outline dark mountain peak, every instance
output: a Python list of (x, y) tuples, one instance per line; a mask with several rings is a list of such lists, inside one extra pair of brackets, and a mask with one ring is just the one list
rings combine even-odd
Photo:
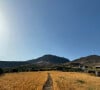
[(42, 57), (46, 57), (51, 56), (49, 57), (55, 56), (57, 55), (47, 54), (42, 56)]
[(99, 55), (90, 55), (86, 57), (91, 58), (100, 57)]
[(91, 55), (77, 59), (71, 62), (74, 62), (84, 64), (93, 65), (99, 63), (100, 63), (100, 56), (98, 55)]
[(57, 57), (56, 55), (47, 54), (45, 55), (44, 55), (38, 58), (46, 58)]
[(100, 55), (89, 55), (89, 57), (98, 57)]
[(38, 58), (26, 61), (27, 63), (39, 66), (45, 66), (43, 67), (47, 66), (50, 66), (59, 64), (68, 63), (69, 61), (70, 60), (63, 57), (56, 56), (56, 55), (47, 54), (45, 55), (44, 55)]
[(36, 59), (35, 58), (35, 62), (40, 63), (40, 62), (43, 63), (55, 64), (59, 64), (69, 62), (69, 60), (63, 57), (60, 57), (55, 55), (47, 54), (48, 55), (43, 55), (43, 56)]
[(100, 56), (98, 55), (89, 55), (89, 56), (78, 58), (81, 59), (90, 59), (91, 60), (97, 58), (95, 59), (100, 58)]
[(53, 58), (51, 59), (55, 58), (59, 58), (66, 59), (68, 62), (69, 60), (63, 57), (58, 56), (49, 54), (45, 54), (47, 55), (43, 55), (43, 56), (39, 58)]

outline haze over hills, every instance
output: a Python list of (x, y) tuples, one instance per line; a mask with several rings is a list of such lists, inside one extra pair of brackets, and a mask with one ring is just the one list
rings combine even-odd
[(0, 67), (3, 68), (12, 67), (27, 66), (31, 66), (29, 65), (33, 66), (31, 65), (39, 67), (38, 66), (46, 67), (44, 66), (46, 66), (50, 67), (49, 66), (59, 65), (62, 65), (67, 63), (68, 66), (68, 63), (78, 63), (86, 65), (95, 65), (99, 64), (100, 66), (100, 56), (96, 55), (92, 55), (84, 57), (78, 58), (80, 59), (76, 59), (72, 61), (70, 61), (70, 60), (63, 57), (61, 57), (53, 55), (47, 54), (49, 55), (45, 55), (36, 59), (29, 60), (25, 61), (0, 61)]

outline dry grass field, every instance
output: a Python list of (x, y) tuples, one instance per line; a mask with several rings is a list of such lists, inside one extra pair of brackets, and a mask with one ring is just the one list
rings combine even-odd
[(54, 86), (54, 90), (100, 90), (100, 77), (91, 76), (91, 75), (83, 73), (69, 72), (51, 72), (51, 74), (54, 84), (53, 82)]
[(13, 73), (5, 74), (5, 75), (0, 77), (0, 90), (42, 90), (42, 88), (44, 84), (47, 79), (47, 73), (45, 72), (25, 72), (21, 73)]
[(46, 72), (26, 72), (16, 73), (12, 73), (6, 74), (2, 76), (0, 76), (0, 90), (42, 90), (43, 86), (45, 83), (47, 79), (48, 75), (49, 72), (51, 76), (53, 81), (53, 86), (54, 90), (100, 90), (100, 77), (91, 76), (91, 75), (83, 73), (67, 72), (50, 71), (44, 71)]

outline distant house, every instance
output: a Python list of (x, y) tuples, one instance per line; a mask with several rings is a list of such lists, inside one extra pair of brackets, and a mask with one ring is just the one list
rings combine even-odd
[(83, 70), (89, 69), (88, 68), (88, 66), (84, 65), (81, 67), (79, 67)]
[(100, 76), (100, 71), (95, 71), (96, 76)]
[(70, 63), (70, 66), (74, 68), (81, 68), (79, 69), (86, 70), (84, 69), (88, 68), (88, 66), (78, 63)]
[(80, 68), (82, 65), (83, 64), (77, 63), (70, 63), (70, 65), (71, 67)]
[(78, 63), (70, 63), (70, 66), (74, 68), (78, 68), (83, 70), (87, 70), (89, 67), (86, 65), (85, 65)]
[(95, 66), (95, 69), (100, 69), (100, 66)]

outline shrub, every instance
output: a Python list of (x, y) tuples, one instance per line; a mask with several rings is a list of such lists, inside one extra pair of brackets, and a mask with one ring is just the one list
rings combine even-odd
[(12, 69), (12, 72), (18, 72), (18, 69)]
[(1, 67), (0, 70), (0, 75), (4, 73), (3, 69)]

